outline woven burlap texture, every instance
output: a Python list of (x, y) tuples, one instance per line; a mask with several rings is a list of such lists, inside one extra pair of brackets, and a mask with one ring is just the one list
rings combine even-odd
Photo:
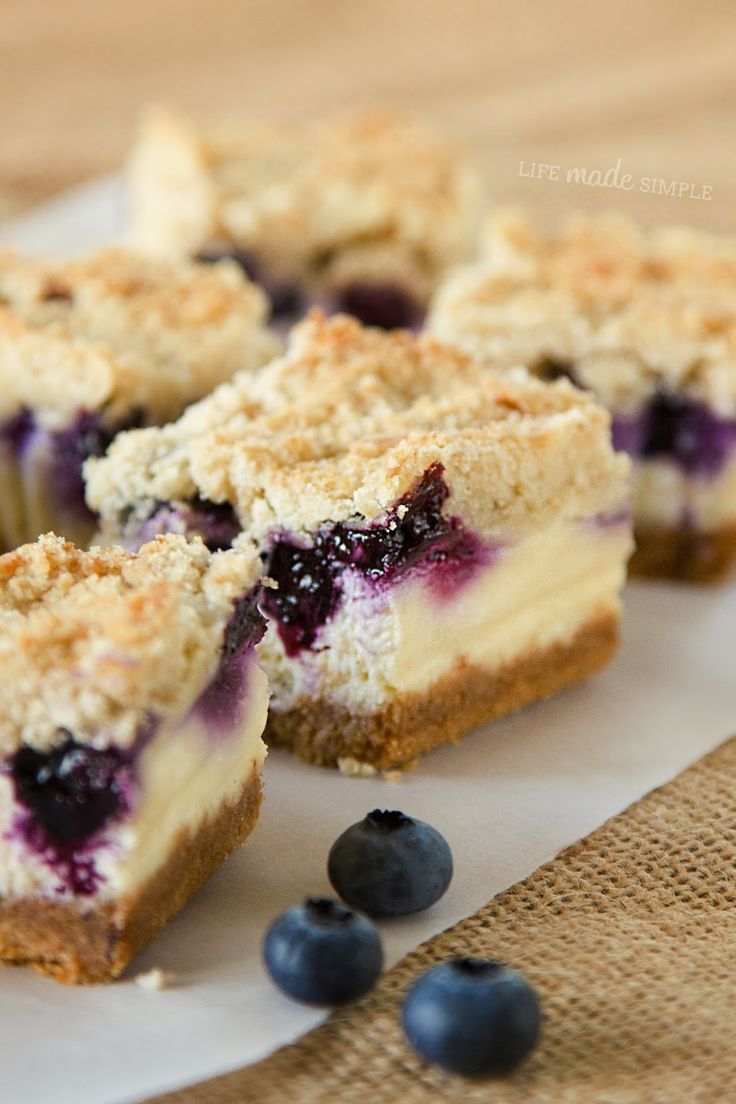
[[(736, 789), (736, 738), (492, 901), (488, 906), (403, 959), (365, 1000), (332, 1015), (324, 1025), (258, 1064), (157, 1100), (158, 1104), (295, 1104), (460, 1101), (486, 1101), (500, 1104), (706, 1104), (736, 1101)], [(406, 1046), (397, 1022), (401, 999), (415, 977), (434, 963), (455, 955), (483, 955), (502, 960), (523, 970), (541, 995), (545, 1013), (543, 1042), (529, 1062), (511, 1078), (475, 1084), (444, 1076), (417, 1059)]]

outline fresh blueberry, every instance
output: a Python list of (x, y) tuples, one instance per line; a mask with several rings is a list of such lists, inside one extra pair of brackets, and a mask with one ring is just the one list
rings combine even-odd
[(453, 870), (452, 854), (444, 837), (428, 824), (397, 811), (383, 811), (376, 809), (344, 832), (333, 845), (328, 858), (328, 874), (334, 889), (350, 906), (375, 917), (394, 917), (426, 909), (442, 897), (451, 881)]
[(383, 951), (379, 936), (371, 921), (328, 898), (307, 898), (303, 905), (288, 910), (275, 920), (267, 932), (263, 947), (264, 962), (273, 981), (288, 996), (308, 1004), (321, 1005), (337, 1005), (356, 999), (372, 988), (380, 975), (383, 963)]
[(450, 1073), (479, 1078), (508, 1073), (521, 1063), (538, 1042), (541, 1024), (541, 1011), (536, 993), (522, 975), (502, 964), (478, 958), (459, 958), (429, 970), (410, 989), (403, 1006), (402, 1019), (404, 1030), (411, 1044), (420, 1056)]

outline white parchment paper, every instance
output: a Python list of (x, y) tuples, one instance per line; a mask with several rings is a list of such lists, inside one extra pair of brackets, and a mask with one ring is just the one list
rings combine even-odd
[[(258, 951), (263, 932), (272, 916), (310, 893), (329, 892), (325, 865), (328, 848), (342, 829), (374, 807), (393, 807), (428, 820), (446, 834), (455, 854), (456, 876), (445, 899), (424, 915), (382, 925), (389, 964), (425, 939), (473, 912), (488, 900), (736, 732), (736, 585), (709, 590), (636, 583), (626, 590), (623, 648), (612, 667), (589, 683), (428, 756), (398, 784), (352, 779), (298, 763), (279, 751), (269, 755), (265, 774), (266, 798), (261, 822), (245, 849), (235, 856), (135, 964), (128, 979), (106, 988), (71, 990), (18, 969), (0, 972), (0, 1100), (5, 1104), (124, 1104), (255, 1061), (319, 1023), (322, 1014), (293, 1005), (274, 990), (263, 972)], [(121, 226), (122, 192), (118, 181), (106, 180), (84, 188), (1, 230), (0, 239), (29, 251), (67, 252), (113, 239)], [(155, 965), (173, 973), (177, 983), (162, 991), (144, 991), (131, 978)]]

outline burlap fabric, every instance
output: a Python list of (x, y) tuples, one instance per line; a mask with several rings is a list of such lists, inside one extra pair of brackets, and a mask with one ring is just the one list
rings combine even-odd
[[(370, 1104), (380, 1102), (486, 1101), (501, 1104), (709, 1104), (736, 1101), (736, 753), (736, 737), (668, 784), (651, 794), (490, 903), (477, 914), (419, 948), (393, 969), (367, 999), (333, 1015), (325, 1025), (259, 1064), (157, 1100), (157, 1104), (271, 1104), (276, 1102)], [(412, 980), (431, 964), (457, 954), (492, 956), (522, 968), (537, 988), (544, 1002), (545, 1026), (542, 1045), (525, 1067), (509, 1079), (477, 1085), (440, 1075), (413, 1056), (403, 1041), (397, 1018), (401, 1000)]]

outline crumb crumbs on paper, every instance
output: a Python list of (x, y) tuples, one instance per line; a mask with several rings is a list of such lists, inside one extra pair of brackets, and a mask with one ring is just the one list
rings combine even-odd
[(393, 784), (401, 782), (403, 777), (402, 771), (398, 770), (389, 770), (383, 772), (383, 779), (387, 782)]
[(347, 777), (360, 778), (379, 778), (390, 783), (397, 783), (401, 781), (403, 776), (403, 771), (398, 769), (381, 771), (371, 764), (351, 757), (340, 757), (338, 761), (338, 768), (341, 774)]
[(136, 976), (135, 981), (140, 988), (151, 991), (159, 991), (170, 986), (173, 980), (172, 975), (157, 967)]
[(377, 769), (369, 763), (362, 762), (352, 757), (339, 757), (337, 762), (340, 773), (347, 777), (360, 777), (367, 778), (376, 777), (378, 773)]

